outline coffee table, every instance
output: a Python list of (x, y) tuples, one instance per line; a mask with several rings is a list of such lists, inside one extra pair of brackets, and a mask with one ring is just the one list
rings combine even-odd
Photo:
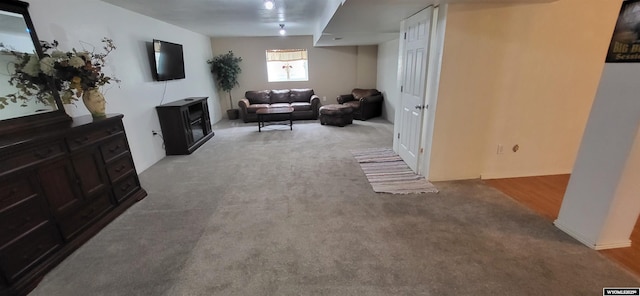
[(268, 118), (276, 115), (289, 114), (289, 122), (290, 130), (292, 130), (292, 122), (293, 124), (292, 116), (292, 112), (295, 110), (291, 107), (276, 107), (274, 108), (263, 108), (256, 110), (256, 114), (258, 118), (258, 124), (259, 132), (261, 132), (261, 128), (265, 126), (265, 119), (270, 119)]

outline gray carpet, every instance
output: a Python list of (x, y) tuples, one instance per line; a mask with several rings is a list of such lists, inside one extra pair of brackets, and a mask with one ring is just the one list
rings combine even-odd
[(292, 132), (283, 126), (270, 126), (260, 134), (256, 125), (224, 121), (214, 127), (216, 136), (190, 156), (167, 157), (140, 175), (149, 196), (134, 206), (47, 275), (31, 295), (469, 295), (601, 295), (603, 286), (640, 286), (638, 280), (596, 252), (578, 243), (545, 220), (478, 180), (434, 183), (441, 192), (437, 194), (411, 194), (401, 196), (374, 193), (350, 151), (356, 149), (391, 146), (393, 126), (380, 120), (358, 121), (344, 128), (325, 126), (313, 121), (295, 122)]

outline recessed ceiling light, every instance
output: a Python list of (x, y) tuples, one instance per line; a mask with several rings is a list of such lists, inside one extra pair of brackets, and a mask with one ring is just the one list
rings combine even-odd
[(271, 0), (266, 0), (264, 3), (265, 8), (270, 10), (274, 8), (274, 2)]

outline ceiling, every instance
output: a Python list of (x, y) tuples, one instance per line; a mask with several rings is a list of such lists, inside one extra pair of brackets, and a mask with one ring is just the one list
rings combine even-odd
[[(401, 21), (440, 0), (274, 0), (276, 6), (271, 10), (264, 9), (263, 0), (101, 0), (103, 1), (196, 32), (213, 37), (268, 36), (278, 36), (279, 24), (284, 24), (288, 35), (314, 35), (314, 46), (362, 45), (378, 44), (398, 37)], [(446, 0), (450, 2), (547, 2), (555, 0)]]
[[(108, 3), (199, 33), (214, 37), (233, 36), (278, 36), (279, 24), (284, 24), (288, 35), (315, 35), (316, 46), (377, 44), (397, 37), (401, 20), (416, 13), (430, 4), (433, 0), (275, 0), (275, 7), (271, 10), (264, 9), (263, 0), (101, 0)], [(334, 38), (343, 38), (335, 41)]]

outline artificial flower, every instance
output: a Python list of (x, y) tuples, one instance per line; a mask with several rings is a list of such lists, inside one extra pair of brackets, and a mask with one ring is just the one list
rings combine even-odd
[(40, 60), (40, 69), (44, 74), (48, 76), (52, 76), (55, 75), (56, 71), (54, 67), (54, 59), (51, 57), (45, 57)]
[(28, 61), (21, 70), (26, 74), (32, 76), (38, 76), (40, 69), (39, 60), (38, 56), (34, 54), (31, 54), (24, 57), (29, 59), (28, 60)]
[(69, 59), (69, 65), (75, 68), (79, 68), (85, 66), (86, 63), (84, 59), (78, 56), (74, 56)]

